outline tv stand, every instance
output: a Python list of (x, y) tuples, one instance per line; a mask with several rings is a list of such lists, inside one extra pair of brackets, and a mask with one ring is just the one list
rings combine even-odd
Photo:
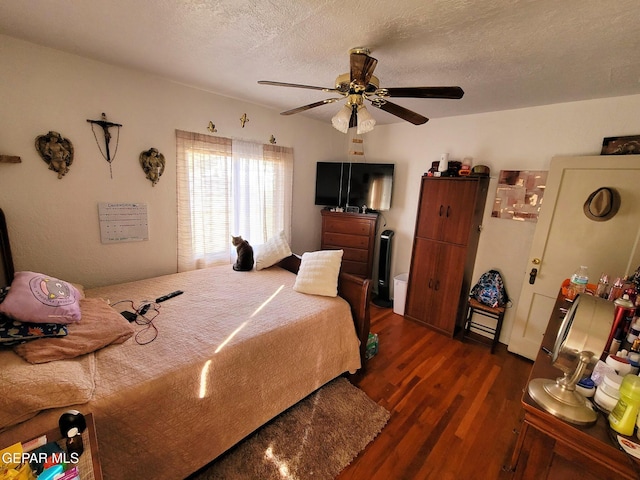
[(326, 250), (336, 250), (341, 248), (344, 252), (342, 262), (342, 271), (364, 278), (372, 278), (375, 240), (378, 218), (378, 213), (368, 213), (364, 214), (358, 213), (334, 212), (327, 210), (321, 210), (322, 220), (322, 226), (321, 249)]

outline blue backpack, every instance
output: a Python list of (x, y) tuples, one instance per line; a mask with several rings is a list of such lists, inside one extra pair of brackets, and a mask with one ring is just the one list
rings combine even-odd
[(501, 274), (496, 270), (489, 270), (481, 275), (477, 283), (471, 288), (470, 297), (483, 304), (493, 308), (505, 306), (509, 301)]

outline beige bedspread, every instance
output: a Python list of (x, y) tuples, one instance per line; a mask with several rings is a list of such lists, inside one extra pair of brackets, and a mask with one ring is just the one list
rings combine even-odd
[[(260, 426), (330, 380), (346, 371), (356, 371), (360, 366), (359, 347), (349, 307), (344, 299), (307, 295), (292, 291), (295, 275), (276, 267), (260, 271), (236, 272), (227, 265), (86, 291), (87, 297), (101, 297), (114, 302), (131, 299), (137, 305), (178, 289), (183, 290), (184, 294), (160, 304), (160, 314), (154, 321), (159, 336), (148, 345), (138, 345), (133, 338), (120, 345), (113, 345), (95, 353), (95, 393), (88, 403), (74, 407), (81, 411), (94, 413), (103, 471), (107, 480), (140, 478), (179, 479), (200, 468)], [(57, 421), (57, 410), (39, 415), (30, 421), (42, 430), (43, 419)], [(15, 431), (24, 435), (30, 428), (21, 423)]]

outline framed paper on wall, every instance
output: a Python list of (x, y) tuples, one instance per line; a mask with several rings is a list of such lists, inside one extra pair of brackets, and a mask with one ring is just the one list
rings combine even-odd
[(492, 217), (504, 219), (511, 219), (521, 221), (537, 222), (544, 194), (547, 178), (547, 171), (532, 171), (502, 170), (499, 175), (495, 198), (492, 211)]

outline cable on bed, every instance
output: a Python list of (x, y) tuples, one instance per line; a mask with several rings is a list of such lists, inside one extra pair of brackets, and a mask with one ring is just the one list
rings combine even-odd
[(136, 314), (135, 323), (145, 327), (136, 333), (134, 337), (135, 341), (140, 345), (145, 345), (150, 343), (156, 339), (158, 335), (158, 330), (154, 322), (155, 318), (159, 315), (161, 306), (158, 303), (150, 301), (142, 301), (137, 309), (132, 300), (122, 300), (112, 304), (113, 307), (122, 303), (128, 303), (135, 312)]

